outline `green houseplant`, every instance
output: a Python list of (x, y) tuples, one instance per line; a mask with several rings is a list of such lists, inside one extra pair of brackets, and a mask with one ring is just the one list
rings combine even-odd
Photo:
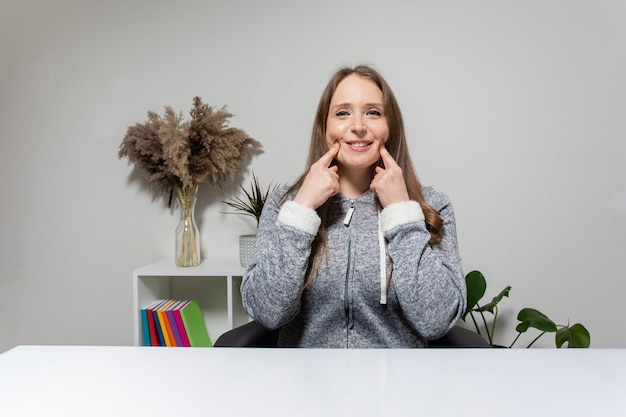
[[(223, 202), (238, 211), (226, 214), (240, 214), (255, 217), (257, 228), (258, 226), (262, 211), (269, 194), (278, 187), (278, 184), (274, 185), (270, 184), (267, 188), (263, 188), (255, 174), (253, 173), (253, 178), (249, 190), (240, 185), (238, 194)], [(239, 240), (240, 262), (241, 266), (246, 267), (248, 263), (256, 238), (256, 234), (240, 235)]]
[[(526, 347), (530, 347), (546, 333), (555, 333), (555, 344), (557, 348), (565, 347), (566, 343), (568, 348), (588, 348), (590, 344), (590, 335), (587, 329), (580, 323), (563, 325), (556, 324), (544, 314), (534, 308), (522, 308), (516, 316), (519, 322), (516, 327), (517, 335), (508, 347), (511, 348), (516, 343), (520, 336), (530, 328), (534, 328), (540, 332)], [(478, 334), (486, 338), (490, 345), (495, 346), (494, 339), (499, 310), (498, 305), (505, 297), (509, 297), (511, 286), (506, 287), (489, 302), (482, 305), (478, 304), (485, 294), (487, 285), (484, 275), (478, 271), (472, 271), (466, 275), (467, 295), (467, 307), (462, 318), (465, 321), (468, 314), (472, 320)], [(490, 313), (493, 317), (490, 326), (487, 320), (485, 313)], [(482, 327), (476, 319), (476, 315), (480, 316)], [(481, 333), (481, 326), (485, 334)]]

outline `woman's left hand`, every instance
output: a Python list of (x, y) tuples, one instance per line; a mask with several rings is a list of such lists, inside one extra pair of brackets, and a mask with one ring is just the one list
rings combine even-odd
[(385, 168), (377, 166), (375, 169), (375, 175), (370, 185), (370, 189), (377, 197), (380, 203), (383, 208), (393, 203), (410, 200), (404, 179), (402, 170), (384, 146), (381, 146), (379, 151)]

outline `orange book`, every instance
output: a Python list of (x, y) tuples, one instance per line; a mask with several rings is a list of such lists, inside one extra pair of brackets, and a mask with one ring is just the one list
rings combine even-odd
[(169, 347), (172, 346), (172, 339), (170, 339), (171, 332), (171, 328), (168, 329), (169, 325), (166, 318), (165, 310), (176, 302), (176, 300), (170, 300), (158, 308), (157, 314), (165, 343), (165, 346)]

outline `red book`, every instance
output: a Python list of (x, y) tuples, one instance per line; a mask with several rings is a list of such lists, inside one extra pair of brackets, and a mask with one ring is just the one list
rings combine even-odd
[[(159, 339), (156, 328), (157, 324), (154, 319), (154, 310), (159, 308), (163, 304), (168, 300), (156, 300), (144, 309), (146, 318), (147, 326), (147, 331), (148, 339), (144, 339), (144, 346), (161, 346)], [(144, 334), (146, 334), (145, 329), (144, 330)], [(146, 325), (145, 321), (143, 325)]]

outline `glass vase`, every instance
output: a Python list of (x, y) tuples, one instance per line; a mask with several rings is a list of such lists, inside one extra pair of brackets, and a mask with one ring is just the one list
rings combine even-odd
[(199, 231), (195, 219), (195, 206), (197, 198), (198, 185), (178, 189), (178, 200), (180, 211), (180, 220), (175, 232), (175, 258), (177, 266), (184, 267), (196, 266), (200, 264), (200, 242)]

